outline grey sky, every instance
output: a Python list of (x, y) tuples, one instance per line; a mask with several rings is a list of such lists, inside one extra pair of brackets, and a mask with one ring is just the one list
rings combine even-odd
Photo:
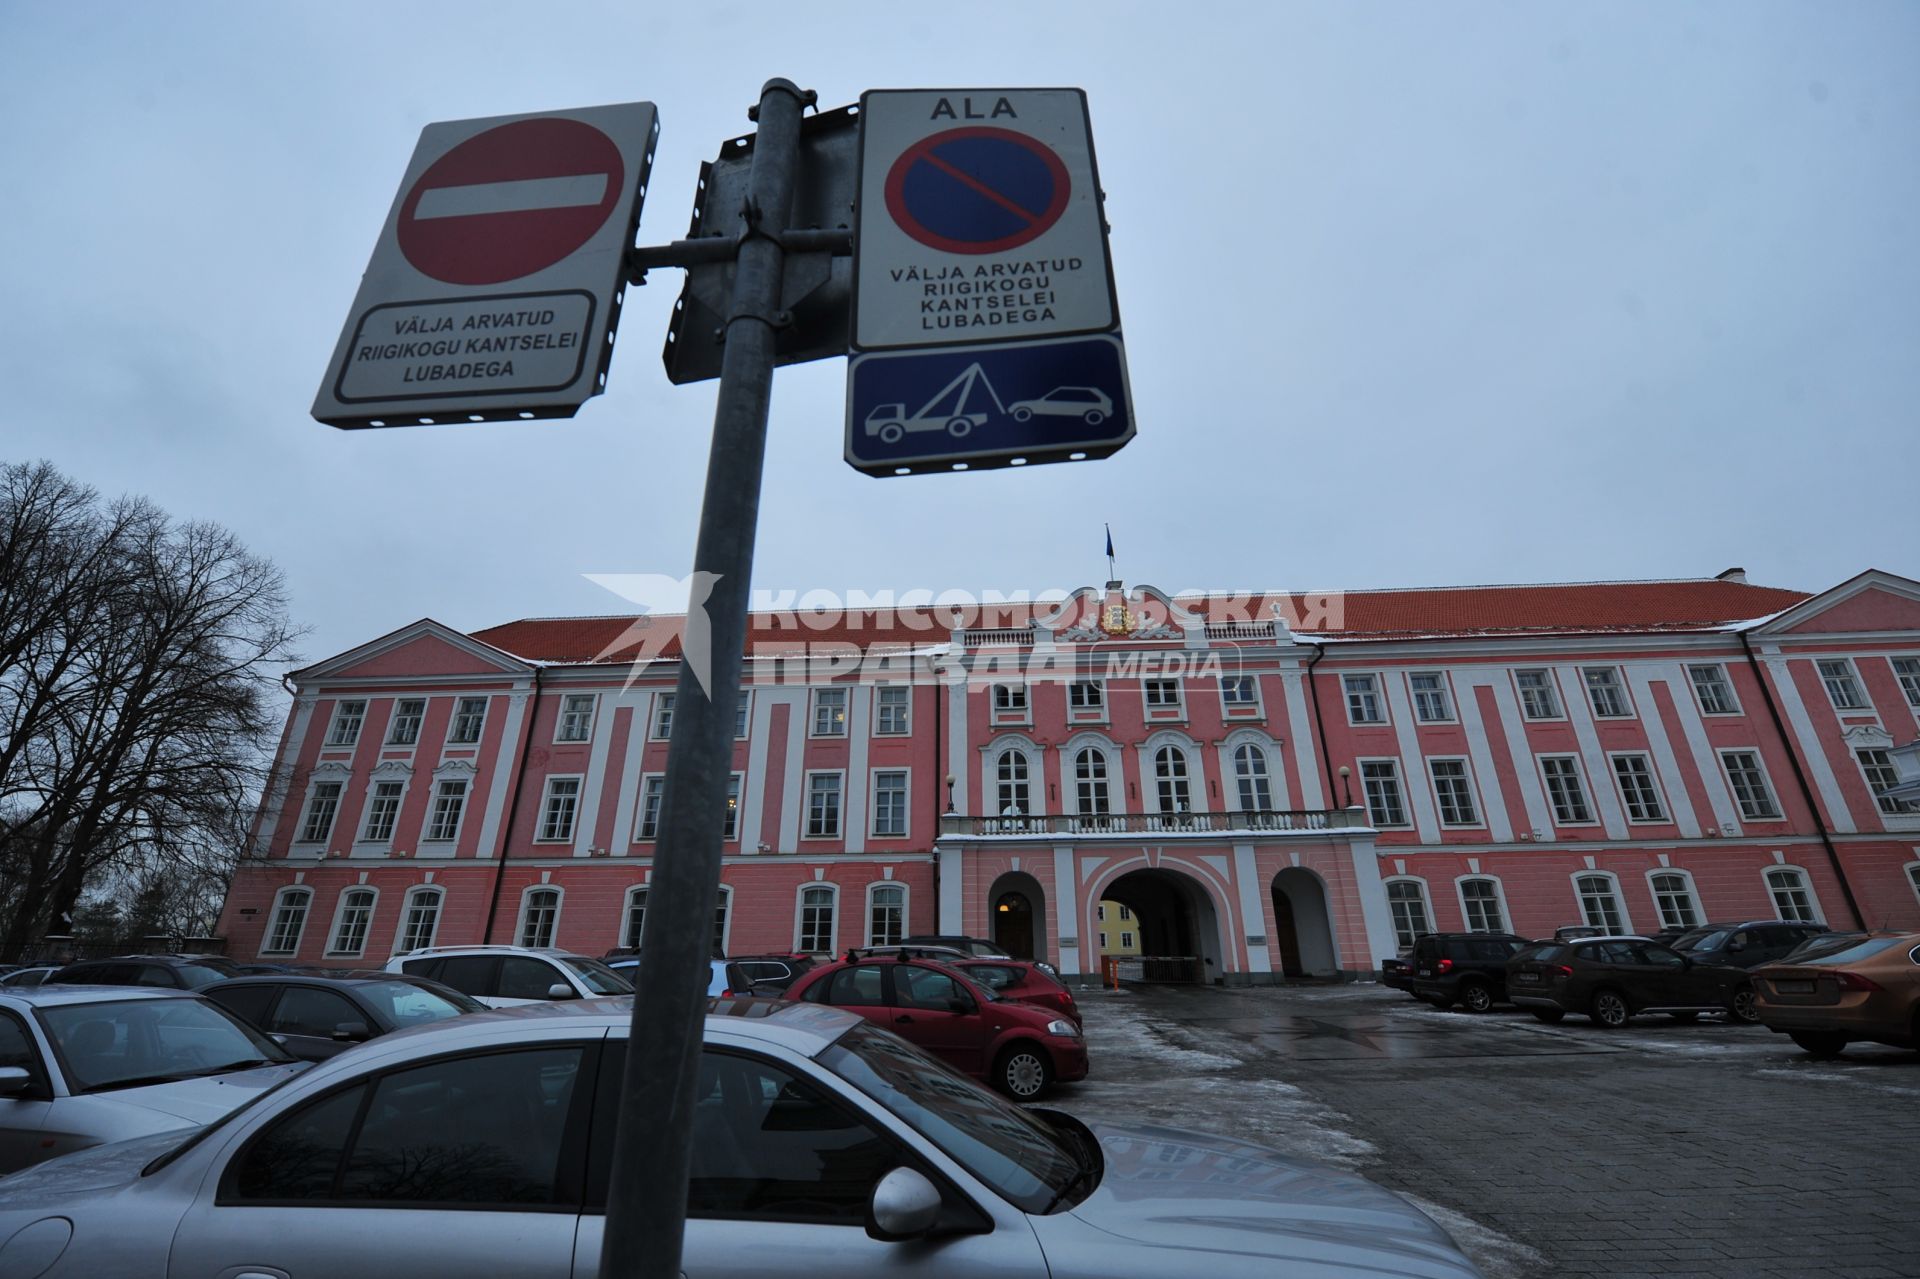
[(220, 519), (285, 567), (316, 658), (426, 614), (466, 629), (525, 615), (621, 611), (583, 572), (687, 572), (714, 386), (670, 387), (657, 360), (678, 272), (630, 293), (609, 389), (571, 422), (338, 433), (306, 412), (418, 130), (430, 121), (651, 98), (663, 130), (641, 237), (661, 243), (685, 229), (698, 164), (738, 132), (764, 78), (788, 75), (837, 106), (871, 87), (1067, 84), (1088, 90), (1107, 201), (1140, 436), (1111, 461), (986, 474), (869, 480), (840, 461), (845, 361), (825, 361), (779, 374), (756, 581), (763, 588), (1067, 588), (1104, 577), (1100, 524), (1112, 521), (1123, 577), (1168, 586), (1373, 586), (1703, 575), (1737, 563), (1766, 583), (1818, 589), (1868, 566), (1920, 572), (1913, 464), (1920, 336), (1920, 5), (1858, 4), (1421, 5), (971, 4), (804, 4), (805, 22), (760, 5), (0, 3), (0, 459), (45, 457), (108, 492), (142, 491), (178, 514)]

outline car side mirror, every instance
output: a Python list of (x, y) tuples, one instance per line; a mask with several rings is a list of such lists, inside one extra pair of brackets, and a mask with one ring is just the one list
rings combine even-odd
[(336, 1041), (357, 1043), (366, 1041), (372, 1037), (370, 1029), (366, 1023), (358, 1021), (340, 1022), (333, 1031), (331, 1038)]
[(0, 1067), (0, 1097), (18, 1097), (29, 1092), (33, 1084), (32, 1072), (20, 1067)]
[(545, 997), (549, 1000), (568, 1000), (576, 997), (576, 991), (568, 984), (556, 982), (549, 986)]
[(943, 1202), (940, 1192), (923, 1174), (910, 1168), (897, 1167), (880, 1179), (870, 1197), (865, 1232), (873, 1239), (892, 1242), (922, 1237), (932, 1230), (940, 1218)]

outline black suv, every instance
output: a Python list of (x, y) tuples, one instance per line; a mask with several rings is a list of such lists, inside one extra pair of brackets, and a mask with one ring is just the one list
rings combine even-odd
[(1411, 994), (1441, 1009), (1459, 1003), (1472, 1012), (1484, 1012), (1496, 1002), (1507, 1000), (1506, 967), (1509, 958), (1528, 942), (1513, 934), (1491, 933), (1436, 933), (1417, 938), (1408, 958), (1413, 970), (1407, 988)]
[(46, 977), (47, 983), (154, 987), (194, 990), (241, 975), (240, 967), (221, 957), (206, 955), (161, 955), (125, 956), (70, 964)]
[(1741, 1019), (1736, 992), (1748, 986), (1745, 973), (1721, 964), (1702, 963), (1644, 937), (1620, 936), (1530, 944), (1514, 955), (1509, 965), (1508, 984), (1514, 1002), (1545, 1023), (1559, 1022), (1569, 1012), (1586, 1014), (1595, 1024), (1611, 1029), (1623, 1026), (1633, 1015), (1644, 1012), (1667, 1013), (1682, 1021), (1694, 1021), (1702, 1012), (1724, 1012)]
[[(1829, 933), (1826, 925), (1800, 921), (1758, 920), (1736, 923), (1701, 925), (1669, 943), (1673, 950), (1693, 961), (1696, 965), (1747, 970), (1780, 960), (1807, 940)], [(1742, 980), (1732, 985), (1731, 1010), (1737, 1020), (1751, 1024), (1757, 1022), (1751, 982)]]

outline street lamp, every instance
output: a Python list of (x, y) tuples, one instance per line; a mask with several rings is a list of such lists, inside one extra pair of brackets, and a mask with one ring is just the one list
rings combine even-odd
[(1351, 768), (1343, 763), (1337, 770), (1341, 781), (1343, 793), (1343, 803), (1345, 807), (1351, 808), (1352, 804), (1350, 784)]
[(948, 790), (948, 800), (946, 812), (950, 814), (955, 813), (955, 790), (957, 779), (954, 774), (950, 773), (945, 776), (945, 783)]

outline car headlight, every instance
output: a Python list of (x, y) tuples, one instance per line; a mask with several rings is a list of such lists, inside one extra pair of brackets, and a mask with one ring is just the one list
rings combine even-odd
[(1049, 1034), (1070, 1038), (1079, 1038), (1081, 1034), (1080, 1030), (1071, 1022), (1064, 1019), (1056, 1019), (1049, 1022), (1046, 1029)]

